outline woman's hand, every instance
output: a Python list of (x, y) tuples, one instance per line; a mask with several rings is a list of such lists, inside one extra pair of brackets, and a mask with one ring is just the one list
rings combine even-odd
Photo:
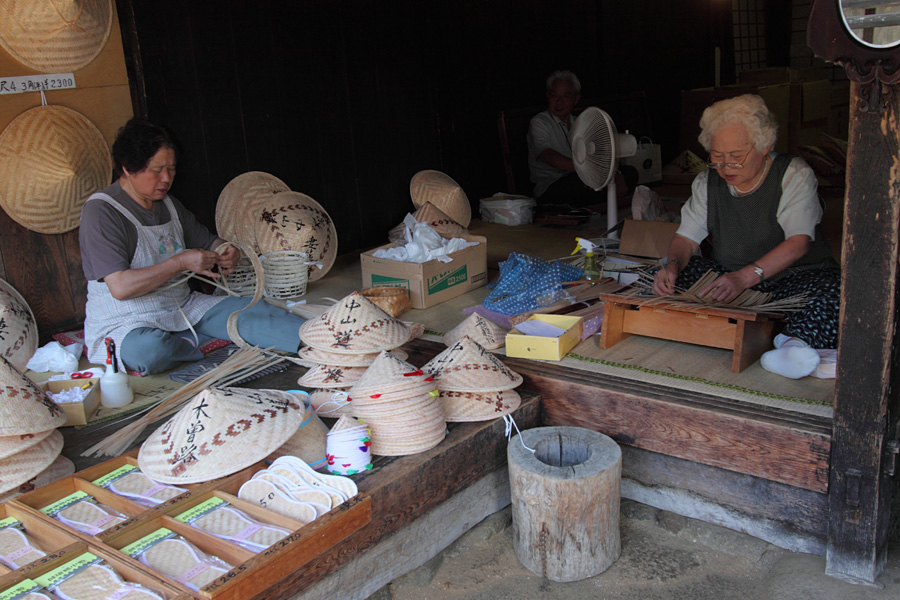
[(652, 289), (653, 293), (659, 296), (664, 296), (672, 294), (675, 289), (675, 285), (678, 275), (678, 265), (674, 262), (669, 262), (656, 272)]
[(187, 250), (177, 255), (179, 257), (182, 270), (188, 270), (198, 274), (207, 276), (215, 279), (221, 276), (217, 273), (212, 272), (212, 268), (218, 264), (219, 255), (213, 251), (196, 249)]
[(241, 255), (240, 250), (233, 246), (228, 246), (225, 251), (218, 255), (218, 259), (217, 263), (219, 268), (218, 270), (220, 274), (225, 275), (230, 274)]
[(724, 303), (730, 302), (746, 289), (759, 282), (756, 274), (750, 271), (752, 278), (748, 283), (746, 274), (743, 269), (738, 271), (725, 274), (719, 277), (713, 282), (698, 292), (699, 297)]

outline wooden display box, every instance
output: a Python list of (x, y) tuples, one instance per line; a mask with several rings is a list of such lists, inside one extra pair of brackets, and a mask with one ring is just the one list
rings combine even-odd
[[(106, 545), (119, 550), (160, 528), (167, 528), (181, 535), (208, 554), (217, 556), (236, 568), (197, 592), (172, 580), (167, 581), (184, 592), (201, 599), (236, 600), (253, 596), (270, 585), (274, 581), (286, 576), (368, 524), (372, 519), (371, 499), (366, 495), (358, 495), (306, 525), (235, 497), (240, 487), (254, 472), (246, 470), (221, 481), (214, 489), (193, 495), (187, 500), (169, 508), (165, 513), (143, 518), (128, 527), (121, 527), (103, 540)], [(293, 532), (269, 548), (257, 554), (177, 520), (175, 516), (214, 497), (220, 498), (260, 522), (285, 528)]]
[[(52, 554), (78, 541), (77, 537), (61, 529), (38, 518), (32, 513), (9, 503), (0, 504), (0, 521), (8, 519), (14, 519), (22, 523), (24, 533), (31, 539), (33, 544), (38, 549), (48, 554)], [(11, 570), (0, 564), (4, 569), (1, 573), (6, 573)], [(26, 568), (27, 565), (20, 565)]]
[(43, 390), (52, 393), (57, 393), (64, 390), (83, 386), (87, 384), (91, 386), (88, 393), (82, 402), (64, 403), (56, 403), (66, 413), (67, 419), (63, 426), (74, 426), (87, 424), (100, 405), (99, 378), (84, 379), (48, 381), (43, 384)]
[(151, 588), (159, 593), (167, 600), (190, 600), (191, 596), (142, 568), (140, 563), (112, 549), (99, 544), (94, 544), (83, 541), (76, 541), (58, 551), (8, 574), (0, 577), (0, 590), (7, 589), (26, 579), (35, 579), (88, 552), (101, 558), (126, 581), (133, 582)]

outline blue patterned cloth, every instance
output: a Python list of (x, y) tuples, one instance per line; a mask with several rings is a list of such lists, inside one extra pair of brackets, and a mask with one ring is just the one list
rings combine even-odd
[(549, 262), (539, 258), (512, 252), (506, 261), (499, 263), (500, 276), (489, 295), (482, 303), (485, 308), (504, 314), (517, 314), (552, 305), (565, 296), (562, 282), (579, 280), (583, 273), (583, 268), (558, 261)]

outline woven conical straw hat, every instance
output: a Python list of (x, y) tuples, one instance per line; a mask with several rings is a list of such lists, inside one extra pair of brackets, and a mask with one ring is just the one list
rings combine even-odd
[(499, 348), (505, 344), (506, 331), (494, 322), (477, 313), (473, 313), (458, 325), (443, 336), (442, 340), (445, 345), (451, 346), (466, 335), (488, 350)]
[(305, 413), (303, 405), (294, 395), (276, 390), (259, 390), (223, 387), (203, 389), (171, 419), (153, 433), (142, 445), (138, 455), (139, 468), (150, 478), (161, 483), (184, 484), (203, 482), (229, 475), (261, 460), (279, 448), (297, 431)]
[(47, 438), (56, 429), (52, 429), (47, 431), (30, 434), (7, 436), (0, 437), (0, 461), (5, 458), (23, 451)]
[(349, 415), (342, 415), (336, 422), (329, 432), (330, 433), (336, 433), (348, 429), (352, 429), (364, 426), (361, 422)]
[[(368, 367), (378, 356), (378, 352), (362, 354), (340, 354), (331, 352), (317, 348), (307, 346), (298, 351), (298, 359), (293, 361), (303, 366), (312, 367), (319, 365), (340, 365), (350, 367)], [(390, 350), (390, 352), (403, 360), (407, 359), (408, 354), (401, 349), (397, 348)]]
[(20, 495), (34, 490), (70, 476), (76, 472), (74, 463), (65, 456), (59, 455), (49, 466), (35, 476), (21, 484), (16, 488), (0, 494), (0, 504)]
[(57, 234), (73, 230), (79, 226), (82, 206), (89, 196), (110, 183), (112, 175), (112, 162), (108, 145), (100, 131), (86, 118), (76, 111), (60, 106), (40, 106), (22, 113), (11, 122), (0, 135), (0, 205), (12, 219), (24, 227), (41, 234)]
[(447, 422), (465, 422), (491, 420), (502, 417), (516, 410), (521, 405), (521, 398), (518, 393), (513, 390), (486, 392), (481, 393), (469, 392), (441, 391), (440, 399), (445, 411)]
[(299, 328), (299, 337), (307, 345), (334, 353), (347, 354), (362, 354), (378, 352), (395, 348), (407, 342), (411, 336), (409, 328), (400, 321), (389, 315), (357, 292), (353, 292), (318, 317), (307, 321)]
[(431, 203), (457, 223), (463, 227), (468, 227), (471, 220), (471, 207), (467, 196), (457, 182), (447, 175), (439, 171), (433, 170), (425, 170), (417, 173), (412, 177), (410, 184), (410, 193), (412, 201), (417, 208), (422, 206), (426, 203)]
[(278, 251), (292, 250), (306, 253), (310, 262), (322, 262), (322, 269), (313, 266), (309, 267), (308, 277), (310, 281), (315, 281), (325, 276), (332, 267), (337, 254), (338, 244), (337, 232), (331, 217), (320, 204), (308, 196), (299, 192), (289, 191), (273, 195), (262, 204), (254, 228), (257, 246), (260, 254)]
[(0, 0), (0, 44), (17, 60), (28, 67), (43, 73), (64, 73), (79, 70), (91, 62), (103, 50), (111, 30), (113, 13), (111, 0)]
[(316, 389), (310, 395), (310, 402), (320, 417), (331, 418), (336, 418), (343, 415), (353, 415), (352, 405), (352, 401), (347, 393), (350, 388), (342, 388), (340, 389)]
[(301, 424), (292, 436), (283, 444), (265, 459), (270, 462), (281, 456), (294, 456), (311, 465), (325, 461), (327, 428), (316, 413), (312, 405), (305, 403)]
[(28, 362), (36, 351), (38, 344), (38, 331), (34, 316), (28, 304), (15, 288), (0, 278), (0, 320), (5, 326), (5, 336), (0, 342), (0, 356), (4, 357), (17, 368), (24, 372)]
[(381, 352), (376, 360), (368, 368), (362, 376), (353, 386), (350, 391), (351, 397), (366, 396), (373, 392), (384, 392), (389, 390), (393, 391), (399, 388), (410, 387), (421, 383), (425, 380), (430, 378), (430, 374), (387, 352)]
[[(461, 225), (450, 217), (445, 213), (430, 202), (424, 202), (412, 215), (415, 220), (422, 223), (426, 223), (433, 229), (443, 237), (448, 238), (458, 237), (468, 233), (467, 228)], [(397, 243), (403, 243), (406, 241), (405, 236), (405, 223), (402, 222), (389, 231), (388, 238), (390, 242)]]
[(39, 442), (22, 451), (7, 457), (0, 464), (0, 493), (5, 493), (14, 490), (46, 469), (59, 455), (63, 447), (63, 435), (54, 429), (50, 434)]
[(311, 368), (302, 376), (297, 380), (301, 386), (327, 389), (336, 388), (345, 388), (353, 385), (362, 376), (368, 367), (346, 367), (335, 365), (318, 365)]
[(523, 379), (521, 375), (510, 370), (494, 355), (466, 335), (458, 341), (436, 356), (422, 368), (426, 371), (432, 373), (441, 391), (447, 390), (475, 392), (500, 391), (514, 388), (522, 383)]
[[(241, 241), (252, 246), (255, 240), (255, 235), (251, 226), (250, 231), (254, 236), (253, 240), (241, 239), (237, 237), (237, 223), (244, 223), (253, 207), (253, 200), (265, 191), (274, 192), (289, 191), (289, 187), (281, 180), (273, 175), (259, 171), (250, 171), (234, 177), (222, 190), (217, 201), (215, 216), (215, 220), (218, 236), (227, 241)], [(254, 219), (259, 215), (250, 217)]]
[(9, 436), (40, 433), (63, 426), (66, 420), (66, 413), (27, 377), (4, 358), (0, 356), (0, 387), (3, 391), (0, 403), (0, 436)]

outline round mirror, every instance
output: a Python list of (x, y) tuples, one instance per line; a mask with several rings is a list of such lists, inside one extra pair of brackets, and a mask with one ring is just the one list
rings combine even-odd
[(900, 45), (900, 1), (886, 0), (840, 0), (841, 14), (845, 28), (851, 33), (854, 38), (868, 47), (877, 48), (888, 48)]

